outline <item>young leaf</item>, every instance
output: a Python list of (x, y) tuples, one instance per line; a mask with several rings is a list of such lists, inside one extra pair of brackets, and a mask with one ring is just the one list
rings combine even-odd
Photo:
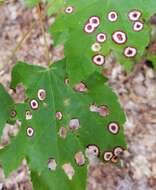
[(87, 166), (87, 160), (85, 156), (85, 152), (99, 157), (108, 161), (117, 162), (117, 155), (122, 149), (126, 147), (123, 131), (123, 125), (125, 121), (125, 116), (120, 106), (116, 96), (106, 84), (106, 79), (95, 72), (86, 80), (75, 86), (74, 91), (68, 84), (66, 69), (66, 59), (55, 64), (51, 67), (45, 68), (20, 62), (14, 68), (12, 74), (12, 81), (11, 86), (14, 90), (19, 83), (24, 85), (26, 92), (26, 99), (24, 103), (14, 105), (13, 109), (15, 109), (17, 114), (13, 120), (17, 119), (21, 121), (20, 131), (16, 137), (11, 140), (11, 144), (0, 151), (0, 157), (1, 163), (4, 168), (6, 175), (13, 170), (20, 164), (23, 158), (27, 159), (31, 173), (33, 185), (35, 190), (44, 190), (42, 189), (58, 190), (62, 189), (67, 190), (85, 190), (86, 186)]
[(117, 0), (85, 0), (81, 0), (77, 1), (73, 0), (67, 0), (65, 4), (61, 14), (57, 17), (56, 22), (51, 27), (50, 32), (54, 37), (56, 43), (61, 41), (59, 40), (64, 35), (65, 55), (67, 59), (67, 71), (71, 80), (73, 84), (77, 83), (80, 80), (84, 79), (96, 70), (99, 70), (100, 66), (104, 65), (106, 56), (107, 57), (112, 51), (116, 57), (119, 61), (128, 70), (132, 67), (134, 62), (137, 62), (144, 53), (144, 49), (148, 44), (150, 40), (150, 28), (148, 25), (148, 20), (152, 14), (156, 12), (155, 4), (155, 0), (141, 0), (135, 1)]

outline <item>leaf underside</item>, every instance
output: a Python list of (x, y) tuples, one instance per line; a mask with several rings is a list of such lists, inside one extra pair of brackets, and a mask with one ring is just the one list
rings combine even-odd
[[(54, 38), (57, 45), (64, 42), (65, 50), (65, 56), (67, 60), (67, 72), (72, 83), (75, 84), (79, 81), (84, 79), (96, 70), (98, 71), (102, 69), (93, 62), (93, 58), (97, 53), (106, 57), (113, 53), (119, 62), (124, 65), (125, 69), (130, 70), (135, 62), (136, 62), (143, 56), (145, 48), (149, 44), (150, 38), (150, 28), (148, 25), (148, 21), (151, 15), (155, 13), (156, 9), (154, 0), (140, 0), (136, 1), (118, 0), (120, 1), (112, 0), (86, 0), (88, 1), (81, 0), (77, 1), (73, 0), (67, 0), (64, 4), (64, 8), (62, 8), (62, 13), (57, 18), (55, 23), (51, 26), (50, 31)], [(139, 18), (139, 22), (143, 23), (143, 29), (138, 32), (134, 31), (133, 26), (135, 22), (130, 20), (127, 13), (134, 10), (138, 10), (141, 14)], [(88, 19), (93, 16), (97, 16), (100, 20), (100, 24), (93, 33), (89, 33), (89, 34), (84, 31), (84, 26), (88, 23)], [(122, 44), (117, 44), (112, 40), (112, 36), (114, 32), (119, 30), (123, 32), (127, 35), (127, 39), (126, 43)], [(101, 49), (93, 51), (92, 46), (96, 41), (96, 35), (102, 32), (107, 34), (107, 38), (106, 42), (100, 43)], [(124, 55), (124, 49), (127, 47), (131, 47), (136, 48), (137, 54), (133, 57), (129, 58)], [(116, 22), (110, 22), (108, 19), (108, 15), (111, 11), (115, 11), (118, 16)], [(66, 10), (72, 7), (73, 11), (69, 14)]]
[[(83, 82), (87, 87), (87, 91), (82, 93), (75, 91), (68, 85), (64, 81), (67, 76), (66, 69), (66, 59), (53, 65), (53, 67), (45, 68), (28, 64), (21, 62), (14, 67), (12, 73), (12, 79), (11, 88), (15, 89), (18, 84), (23, 84), (26, 91), (26, 97), (25, 102), (12, 105), (12, 101), (5, 92), (3, 88), (0, 88), (0, 98), (6, 102), (6, 104), (3, 108), (4, 114), (0, 120), (1, 131), (4, 126), (4, 121), (11, 120), (17, 120), (21, 121), (20, 131), (17, 136), (11, 139), (11, 143), (6, 147), (0, 151), (0, 160), (6, 174), (7, 175), (21, 164), (22, 159), (26, 158), (30, 169), (34, 190), (58, 190), (62, 189), (67, 190), (85, 190), (86, 186), (87, 168), (87, 160), (85, 157), (85, 161), (81, 167), (75, 160), (75, 154), (81, 151), (85, 156), (86, 147), (89, 145), (93, 145), (99, 148), (100, 152), (99, 156), (102, 160), (104, 151), (113, 151), (113, 148), (118, 146), (126, 148), (123, 131), (123, 125), (125, 121), (125, 116), (121, 108), (116, 96), (106, 84), (106, 79), (99, 75), (98, 72), (94, 72), (90, 77)], [(90, 111), (90, 105), (95, 104), (98, 106), (105, 105), (109, 109), (109, 113), (107, 116), (103, 117), (98, 113)], [(116, 135), (111, 133), (108, 129), (109, 122), (116, 122), (120, 126), (119, 131)], [(63, 169), (64, 164), (70, 164), (75, 172), (70, 179), (66, 174)], [(72, 119), (76, 119), (79, 123), (79, 127), (75, 130), (69, 129), (69, 124)], [(56, 163), (56, 168), (52, 170), (48, 169), (48, 159), (54, 159)], [(61, 127), (64, 127), (67, 131), (67, 136), (63, 139), (59, 132)], [(9, 113), (7, 114), (8, 107), (15, 111), (16, 115), (12, 118), (9, 118)], [(45, 99), (41, 100), (38, 94), (39, 90), (44, 90), (46, 93)], [(34, 109), (31, 104), (33, 99), (38, 102), (38, 108)], [(28, 132), (28, 128), (34, 129), (32, 137)], [(58, 119), (55, 114), (59, 112), (63, 116)], [(25, 114), (29, 112), (32, 117), (28, 119)], [(3, 113), (0, 107), (0, 113)]]

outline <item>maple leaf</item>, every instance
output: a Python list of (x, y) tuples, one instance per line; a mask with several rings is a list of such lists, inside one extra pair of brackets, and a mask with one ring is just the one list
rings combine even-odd
[(87, 166), (88, 165), (87, 156), (91, 155), (97, 157), (107, 162), (117, 163), (118, 159), (118, 155), (126, 146), (123, 131), (123, 125), (125, 121), (125, 116), (121, 108), (116, 95), (106, 83), (107, 79), (101, 76), (98, 72), (94, 72), (90, 77), (76, 85), (74, 89), (70, 87), (67, 73), (66, 72), (66, 59), (46, 68), (42, 67), (20, 62), (15, 65), (12, 72), (12, 77), (11, 88), (16, 89), (17, 84), (22, 84), (25, 89), (26, 101), (15, 105), (1, 86), (0, 91), (0, 114), (1, 112), (0, 125), (2, 130), (6, 122), (10, 120), (14, 121), (19, 120), (21, 124), (19, 132), (17, 136), (12, 138), (10, 144), (0, 151), (0, 160), (6, 175), (18, 167), (24, 158), (27, 160), (31, 173), (31, 177), (34, 189), (39, 190), (58, 190), (62, 189), (69, 190), (82, 190), (86, 188)]

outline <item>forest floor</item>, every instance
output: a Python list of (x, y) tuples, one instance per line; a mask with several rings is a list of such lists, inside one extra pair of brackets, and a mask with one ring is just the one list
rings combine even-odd
[[(88, 190), (156, 190), (156, 74), (151, 67), (151, 64), (145, 64), (145, 61), (140, 62), (137, 66), (135, 66), (132, 73), (126, 74), (121, 66), (111, 59), (111, 65), (109, 62), (104, 71), (109, 79), (109, 83), (118, 95), (122, 106), (127, 116), (127, 121), (125, 125), (125, 133), (128, 146), (128, 150), (125, 152), (121, 161), (121, 168), (108, 164), (105, 165), (101, 163), (95, 166), (90, 166), (88, 181)], [(9, 85), (11, 78), (10, 74), (12, 67), (16, 62), (18, 60), (23, 60), (35, 64), (45, 65), (46, 61), (46, 57), (44, 43), (44, 39), (39, 25), (38, 16), (35, 8), (31, 10), (24, 7), (22, 0), (17, 1), (13, 0), (0, 7), (0, 83), (4, 84), (5, 88), (11, 93), (9, 89)], [(16, 171), (11, 174), (9, 178), (5, 178), (2, 169), (0, 173), (0, 190), (32, 190), (27, 173), (27, 167), (24, 160), (22, 166)], [(47, 33), (48, 44), (52, 59), (57, 60), (63, 58), (63, 47), (61, 46), (53, 49), (53, 41)], [(16, 133), (16, 131), (10, 132), (10, 128), (5, 130), (5, 143), (7, 143), (9, 138), (10, 133)], [(55, 19), (52, 17), (46, 20), (46, 27), (54, 22)], [(19, 49), (15, 46), (23, 39), (23, 36), (27, 36)], [(156, 47), (155, 42), (150, 45), (151, 51), (155, 51)], [(17, 99), (19, 100), (23, 98), (19, 91)], [(18, 50), (15, 54), (15, 49)], [(109, 69), (107, 69), (109, 64)]]

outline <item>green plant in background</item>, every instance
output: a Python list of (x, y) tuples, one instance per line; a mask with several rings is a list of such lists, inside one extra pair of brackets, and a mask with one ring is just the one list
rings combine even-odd
[[(18, 84), (22, 84), (25, 89), (25, 101), (17, 104), (12, 99), (0, 84), (0, 120), (1, 134), (6, 123), (14, 124), (17, 120), (21, 123), (19, 132), (17, 136), (12, 138), (10, 144), (3, 148), (0, 152), (0, 160), (6, 175), (18, 167), (24, 158), (26, 159), (31, 172), (32, 183), (35, 190), (86, 190), (86, 185), (88, 158), (93, 157), (98, 157), (105, 162), (118, 163), (118, 156), (126, 147), (123, 127), (125, 120), (125, 115), (119, 104), (117, 96), (107, 84), (107, 79), (100, 74), (101, 69), (105, 62), (106, 57), (112, 52), (117, 58), (126, 68), (130, 68), (132, 64), (140, 59), (150, 39), (150, 29), (147, 24), (147, 20), (154, 12), (154, 1), (140, 0), (136, 1), (114, 0), (78, 0), (56, 1), (48, 0), (47, 5), (48, 16), (59, 10), (58, 16), (54, 25), (50, 28), (50, 32), (53, 36), (56, 44), (64, 43), (65, 49), (65, 59), (50, 65), (46, 68), (22, 62), (18, 62), (14, 67), (12, 71), (12, 75), (11, 88), (15, 90)], [(27, 3), (31, 6), (36, 5), (41, 1), (37, 0), (28, 0)]]

